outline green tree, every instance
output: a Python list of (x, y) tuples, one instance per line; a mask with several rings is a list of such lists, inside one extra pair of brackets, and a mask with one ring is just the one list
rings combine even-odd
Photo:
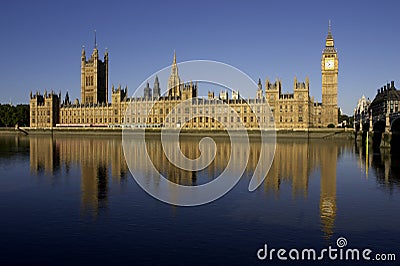
[(3, 111), (2, 116), (3, 124), (7, 127), (11, 126), (13, 122), (13, 116), (14, 110), (13, 106), (6, 104), (7, 105), (3, 105)]
[(15, 123), (18, 123), (18, 125), (23, 126), (29, 126), (29, 114), (30, 108), (29, 110), (29, 105), (25, 104), (21, 104), (16, 106), (16, 119)]
[(4, 127), (12, 127), (16, 125), (17, 124), (21, 126), (29, 126), (29, 105), (25, 104), (20, 104), (16, 106), (14, 106), (7, 104), (0, 104), (0, 126)]

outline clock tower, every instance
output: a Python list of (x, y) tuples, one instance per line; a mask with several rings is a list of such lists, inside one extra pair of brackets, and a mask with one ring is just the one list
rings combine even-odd
[(338, 122), (338, 105), (337, 101), (338, 95), (338, 57), (337, 52), (334, 46), (334, 40), (332, 36), (331, 29), (331, 25), (329, 20), (328, 36), (326, 37), (325, 47), (322, 54), (321, 62), (322, 82), (322, 126), (326, 127), (330, 124), (337, 126)]

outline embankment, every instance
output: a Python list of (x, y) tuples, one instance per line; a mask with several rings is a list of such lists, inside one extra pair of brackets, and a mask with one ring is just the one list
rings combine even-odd
[[(22, 128), (18, 130), (12, 128), (4, 129), (0, 129), (0, 133), (6, 134), (25, 134), (24, 132), (30, 135), (69, 135), (73, 136), (82, 135), (97, 135), (122, 136), (122, 128), (96, 128), (92, 127), (82, 128), (72, 128), (48, 128), (44, 129)], [(326, 129), (314, 128), (307, 130), (277, 130), (276, 133), (277, 138), (306, 139), (354, 139), (354, 131), (351, 129)], [(190, 136), (211, 136), (226, 135), (226, 131), (218, 130), (195, 130), (191, 129), (189, 130), (182, 130), (180, 134)], [(159, 129), (146, 129), (146, 133), (154, 134), (158, 134), (162, 131)], [(255, 136), (259, 135), (259, 130), (249, 130), (248, 132), (250, 136)], [(135, 131), (138, 132), (142, 132), (142, 128)], [(130, 132), (135, 132), (133, 128)]]

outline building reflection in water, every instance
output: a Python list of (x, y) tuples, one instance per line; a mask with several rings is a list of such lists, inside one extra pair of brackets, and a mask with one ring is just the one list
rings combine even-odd
[(392, 146), (392, 149), (386, 148), (382, 148), (374, 151), (370, 148), (367, 155), (365, 146), (358, 144), (360, 143), (355, 142), (355, 152), (358, 156), (358, 164), (361, 169), (365, 169), (366, 177), (368, 177), (368, 171), (373, 171), (373, 176), (375, 176), (378, 183), (383, 188), (388, 192), (391, 193), (396, 189), (400, 190), (400, 155)]
[[(327, 141), (312, 141), (298, 140), (294, 141), (278, 141), (276, 145), (275, 157), (270, 170), (263, 184), (265, 192), (279, 193), (281, 183), (290, 182), (292, 189), (293, 196), (307, 197), (309, 178), (312, 173), (318, 170), (321, 176), (320, 183), (320, 216), (322, 229), (326, 238), (330, 238), (333, 234), (337, 208), (336, 203), (336, 166), (338, 157), (342, 152), (343, 146)], [(228, 138), (219, 138), (216, 142), (216, 156), (214, 161), (204, 170), (196, 173), (179, 169), (170, 163), (163, 152), (161, 143), (159, 139), (147, 139), (146, 146), (151, 162), (147, 161), (144, 156), (140, 156), (144, 149), (143, 144), (132, 142), (127, 154), (130, 158), (135, 158), (135, 166), (142, 169), (136, 169), (147, 181), (147, 186), (153, 186), (158, 188), (162, 194), (160, 183), (160, 175), (150, 170), (152, 163), (157, 171), (170, 180), (181, 185), (197, 185), (206, 183), (217, 177), (224, 170), (228, 163), (232, 148), (234, 172), (239, 172), (242, 167), (246, 167), (245, 176), (251, 176), (256, 168), (262, 147), (258, 141), (251, 141), (249, 154), (236, 145), (231, 145)], [(200, 139), (192, 138), (181, 141), (180, 146), (183, 154), (190, 159), (197, 159), (201, 154), (198, 147)], [(169, 195), (172, 195), (172, 201), (179, 199), (179, 193), (169, 186)], [(172, 144), (166, 143), (166, 149), (173, 148)], [(344, 147), (351, 148), (351, 144), (344, 142)], [(210, 153), (211, 147), (205, 147), (205, 152)], [(266, 144), (265, 149), (274, 148)]]
[(320, 158), (321, 171), (320, 192), (320, 210), (321, 224), (326, 238), (330, 238), (333, 234), (334, 228), (334, 223), (336, 216), (337, 207), (336, 206), (336, 168), (338, 156), (338, 146), (334, 145), (326, 145), (324, 148)]
[(264, 184), (266, 190), (272, 190), (278, 194), (281, 183), (286, 182), (290, 182), (292, 189), (293, 196), (296, 197), (300, 196), (307, 197), (309, 179), (312, 173), (319, 170), (320, 174), (320, 216), (321, 228), (324, 233), (325, 238), (330, 239), (334, 231), (334, 223), (336, 216), (337, 209), (336, 200), (336, 168), (338, 156), (341, 154), (341, 149), (346, 147), (338, 144), (327, 141), (278, 141), (276, 147), (274, 162)]
[(72, 166), (79, 167), (81, 175), (81, 207), (83, 214), (87, 213), (91, 213), (96, 216), (100, 210), (107, 207), (108, 196), (109, 168), (111, 168), (111, 176), (114, 181), (121, 182), (126, 178), (128, 169), (123, 156), (121, 142), (120, 138), (105, 138), (81, 137), (66, 138), (60, 137), (54, 138), (47, 136), (29, 137), (30, 145), (30, 165), (31, 173), (36, 175), (43, 172), (48, 175), (55, 176), (63, 167), (68, 175)]
[(60, 169), (60, 159), (59, 150), (56, 145), (52, 138), (46, 137), (29, 137), (30, 155), (30, 169), (31, 173), (36, 175), (40, 173), (44, 173), (50, 175), (52, 175)]
[[(43, 172), (53, 176), (62, 168), (68, 173), (73, 166), (80, 168), (81, 178), (81, 205), (84, 213), (91, 212), (97, 214), (99, 210), (107, 206), (110, 178), (120, 183), (127, 175), (128, 169), (125, 161), (121, 137), (69, 137), (30, 137), (30, 165), (32, 173), (36, 174)], [(326, 238), (330, 238), (334, 231), (334, 224), (337, 210), (336, 201), (336, 166), (338, 158), (343, 151), (341, 149), (351, 148), (351, 143), (344, 144), (332, 143), (328, 141), (291, 141), (277, 141), (274, 160), (270, 170), (262, 186), (267, 193), (279, 193), (282, 182), (291, 183), (293, 197), (307, 197), (310, 176), (314, 173), (320, 173), (320, 197), (319, 208), (321, 228)], [(236, 169), (246, 168), (245, 176), (251, 176), (256, 167), (261, 150), (261, 145), (256, 141), (251, 141), (249, 154), (235, 145), (231, 145), (228, 138), (221, 137), (216, 140), (216, 156), (213, 162), (206, 168), (197, 172), (181, 170), (170, 163), (165, 155), (159, 138), (153, 137), (146, 139), (146, 144), (133, 141), (126, 154), (136, 160), (141, 172), (147, 177), (148, 186), (158, 186), (161, 177), (148, 170), (153, 166), (171, 181), (184, 185), (200, 185), (211, 181), (223, 172), (229, 161), (231, 152), (235, 153), (233, 165)], [(200, 138), (191, 137), (181, 139), (180, 147), (183, 154), (191, 159), (199, 158), (201, 154), (198, 146)], [(147, 161), (142, 151), (145, 147), (152, 162)], [(176, 200), (179, 196), (177, 191), (168, 191)], [(166, 149), (173, 148), (173, 143), (165, 143)], [(205, 153), (211, 153), (212, 147), (205, 147)]]

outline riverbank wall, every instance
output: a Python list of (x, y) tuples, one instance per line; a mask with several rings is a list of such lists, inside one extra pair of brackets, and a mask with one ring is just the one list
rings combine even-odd
[[(116, 127), (114, 128), (100, 128), (88, 127), (84, 128), (80, 127), (58, 128), (43, 128), (37, 129), (26, 127), (22, 127), (18, 128), (0, 128), (0, 134), (36, 135), (54, 135), (67, 136), (65, 135), (76, 136), (82, 135), (91, 136), (89, 135), (97, 136), (101, 135), (108, 136), (121, 136), (123, 131), (126, 132), (143, 132), (143, 129), (127, 129), (126, 131), (121, 128)], [(351, 129), (340, 128), (330, 129), (313, 128), (308, 130), (276, 130), (276, 138), (301, 139), (354, 139), (354, 131)], [(192, 129), (188, 130), (182, 129), (180, 134), (184, 136), (213, 136), (226, 135), (227, 131), (217, 130), (194, 130)], [(150, 128), (146, 130), (146, 134), (161, 134), (161, 128), (155, 129)], [(248, 130), (249, 136), (256, 136), (260, 134), (260, 130)]]

